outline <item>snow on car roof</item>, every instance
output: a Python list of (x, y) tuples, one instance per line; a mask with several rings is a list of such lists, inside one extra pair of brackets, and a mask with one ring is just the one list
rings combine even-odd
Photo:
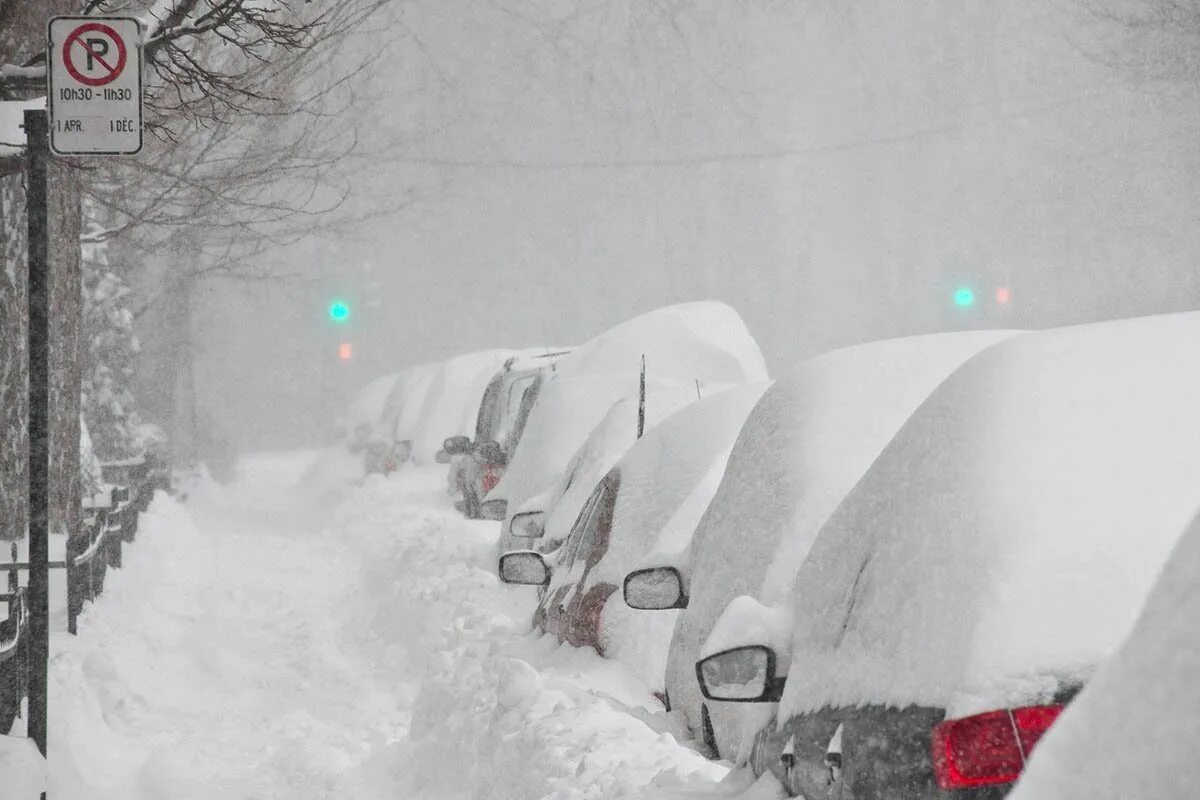
[(714, 301), (706, 301), (667, 306), (628, 320), (593, 338), (556, 363), (555, 373), (568, 377), (613, 372), (625, 374), (639, 372), (641, 355), (646, 357), (648, 374), (688, 381), (697, 380), (703, 385), (765, 381), (768, 377), (765, 361), (758, 346), (738, 313), (726, 304)]
[(391, 390), (395, 385), (400, 373), (393, 373), (375, 379), (362, 387), (349, 404), (344, 417), (347, 429), (351, 433), (356, 426), (364, 423), (373, 426), (379, 421)]
[(666, 307), (629, 320), (596, 337), (557, 361), (552, 377), (546, 381), (529, 418), (521, 440), (498, 486), (487, 496), (509, 500), (510, 515), (527, 500), (562, 479), (576, 451), (612, 407), (623, 398), (637, 398), (642, 356), (647, 360), (647, 426), (656, 423), (696, 398), (697, 383), (702, 394), (733, 384), (766, 380), (766, 369), (762, 354), (735, 310), (719, 302), (698, 302)]
[(1134, 797), (1163, 798), (1192, 796), (1200, 784), (1200, 762), (1195, 755), (1196, 742), (1200, 740), (1200, 695), (1195, 684), (1200, 671), (1200, 633), (1195, 625), (1200, 616), (1200, 520), (1198, 516), (1173, 551), (1131, 633), (1117, 653), (1107, 661), (1040, 742), (1010, 800), (1122, 800)]
[[(537, 543), (540, 549), (547, 549), (565, 540), (581, 508), (598, 483), (636, 439), (637, 415), (637, 399), (626, 397), (614, 403), (571, 458), (558, 484), (550, 491), (538, 496), (541, 501), (535, 510), (547, 511), (543, 538)], [(675, 385), (683, 396), (671, 405), (688, 402), (686, 387)]]
[[(557, 486), (546, 498), (557, 498), (552, 513), (553, 522), (548, 531), (551, 535), (565, 527), (568, 531), (580, 507), (598, 482), (636, 436), (638, 377), (634, 375), (631, 389), (627, 377), (605, 374), (570, 378), (559, 376), (545, 383), (518, 446), (500, 483), (487, 496), (509, 500), (508, 516), (529, 509), (529, 499)], [(651, 430), (657, 423), (695, 400), (695, 386), (685, 382), (647, 378), (646, 429)], [(507, 523), (500, 539), (502, 553), (511, 541), (523, 548), (539, 542), (508, 536)]]
[(512, 371), (534, 370), (554, 365), (564, 356), (572, 352), (573, 348), (559, 347), (546, 347), (534, 349), (525, 350), (513, 355), (504, 362), (503, 368)]
[[(586, 587), (577, 587), (577, 592), (602, 583), (620, 587), (625, 575), (651, 546), (665, 537), (676, 542), (689, 538), (718, 484), (731, 448), (745, 419), (768, 385), (764, 382), (736, 386), (711, 395), (676, 412), (632, 444), (616, 464), (619, 479), (608, 549), (589, 574)], [(600, 633), (606, 654), (626, 664), (655, 687), (662, 683), (673, 620), (670, 613), (647, 614), (626, 609), (618, 590), (604, 607), (605, 621)], [(577, 577), (583, 565), (577, 562), (570, 577)]]
[[(649, 547), (655, 543), (669, 522), (686, 528), (688, 520), (674, 518), (701, 482), (716, 467), (723, 469), (734, 442), (747, 416), (768, 386), (760, 382), (730, 388), (683, 408), (634, 443), (615, 465), (620, 477), (608, 550), (589, 576), (590, 583), (606, 582), (619, 584)], [(707, 506), (707, 498), (689, 505), (692, 529)]]
[(837, 350), (805, 361), (767, 389), (744, 425), (731, 454), (720, 487), (696, 528), (689, 553), (664, 555), (657, 563), (674, 563), (686, 575), (690, 602), (679, 618), (671, 646), (672, 691), (690, 708), (701, 703), (693, 668), (701, 647), (726, 605), (738, 595), (752, 595), (767, 603), (784, 602), (807, 548), (826, 519), (908, 417), (948, 374), (976, 352), (1016, 334), (1010, 331), (975, 331), (880, 341)]
[(793, 657), (780, 718), (827, 705), (917, 703), (960, 713), (1049, 697), (1062, 684), (1082, 680), (1123, 638), (1166, 554), (1200, 501), (1200, 428), (1194, 421), (1200, 402), (1200, 314), (1190, 313), (1065, 328), (1014, 338), (979, 355), (946, 381), (900, 431), (821, 531), (795, 581)]

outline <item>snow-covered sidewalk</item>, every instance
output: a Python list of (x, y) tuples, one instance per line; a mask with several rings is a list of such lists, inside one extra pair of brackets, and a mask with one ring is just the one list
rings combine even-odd
[[(500, 585), (491, 569), (497, 523), (465, 521), (449, 507), (441, 471), (413, 471), (397, 478), (371, 480), (334, 507), (294, 488), (304, 460), (291, 455), (250, 460), (234, 487), (200, 486), (184, 506), (161, 497), (143, 520), (141, 536), (97, 603), (84, 612), (78, 637), (57, 637), (51, 670), (51, 792), (55, 800), (230, 798), (522, 798), (708, 797), (736, 792), (740, 776), (720, 784), (728, 767), (707, 761), (686, 745), (648, 689), (618, 664), (528, 633), (534, 592)], [(765, 784), (747, 795), (775, 796)]]

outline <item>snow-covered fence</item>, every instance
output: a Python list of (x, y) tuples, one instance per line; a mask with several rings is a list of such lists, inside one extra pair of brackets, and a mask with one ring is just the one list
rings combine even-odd
[(25, 693), (27, 682), (27, 673), (25, 653), (26, 643), (22, 635), (27, 617), (27, 610), (24, 587), (12, 587), (15, 580), (15, 572), (10, 572), (11, 597), (8, 602), (8, 615), (0, 623), (0, 730), (8, 731), (21, 709), (21, 700)]
[[(76, 622), (86, 603), (102, 594), (108, 568), (121, 566), (123, 545), (135, 540), (139, 516), (148, 506), (156, 490), (170, 488), (165, 466), (153, 459), (140, 458), (100, 465), (105, 481), (110, 484), (108, 491), (84, 499), (81, 530), (66, 539), (64, 558), (49, 562), (50, 569), (66, 569), (67, 605), (67, 625), (69, 633), (76, 634)], [(27, 639), (29, 614), (25, 587), (21, 585), (19, 574), (29, 569), (29, 562), (20, 560), (17, 544), (13, 542), (9, 561), (0, 563), (0, 580), (7, 579), (7, 591), (0, 592), (0, 602), (7, 603), (7, 617), (0, 617), (0, 731), (8, 731), (21, 708), (21, 701), (26, 695), (29, 672)]]

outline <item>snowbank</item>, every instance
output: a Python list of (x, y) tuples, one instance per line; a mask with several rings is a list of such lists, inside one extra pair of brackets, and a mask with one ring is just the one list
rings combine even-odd
[(31, 738), (0, 735), (0, 800), (37, 800), (46, 791), (46, 762)]
[[(689, 606), (679, 615), (670, 648), (666, 685), (674, 707), (681, 708), (693, 730), (700, 730), (702, 700), (693, 670), (702, 644), (729, 602), (742, 594), (770, 607), (785, 601), (799, 566), (821, 526), (907, 418), (947, 375), (975, 353), (1013, 335), (1009, 332), (991, 331), (933, 335), (875, 342), (839, 350), (805, 361), (767, 390), (747, 420), (734, 447), (722, 483), (696, 529), (689, 555), (666, 555), (661, 562), (679, 566), (689, 586)], [(721, 753), (732, 757), (740, 748), (739, 719), (746, 710), (720, 703), (709, 708), (710, 714), (727, 716), (716, 725)]]
[(1196, 691), (1200, 668), (1200, 634), (1195, 625), (1200, 616), (1200, 518), (1196, 519), (1172, 554), (1131, 633), (1118, 652), (1106, 663), (1041, 741), (1010, 800), (1124, 800), (1128, 798), (1181, 798), (1193, 796), (1200, 783), (1200, 763), (1194, 749), (1200, 738), (1200, 692)]
[(412, 502), (403, 482), (369, 482), (344, 509), (338, 530), (349, 546), (364, 553), (361, 570), (353, 581), (363, 588), (356, 602), (341, 611), (353, 639), (366, 642), (364, 667), (410, 686), (403, 732), (389, 743), (381, 742), (367, 760), (338, 784), (339, 795), (369, 798), (554, 798), (647, 797), (661, 789), (665, 793), (709, 792), (726, 771), (679, 744), (670, 722), (646, 688), (618, 664), (583, 651), (525, 635), (535, 600), (534, 591), (501, 586), (491, 569), (496, 523), (463, 520), (455, 514)]
[[(744, 775), (718, 785), (727, 770), (692, 750), (645, 685), (618, 663), (526, 634), (535, 592), (502, 587), (490, 569), (497, 523), (464, 520), (449, 507), (439, 469), (413, 468), (391, 480), (372, 476), (336, 509), (321, 510), (292, 485), (311, 453), (247, 458), (238, 482), (226, 488), (200, 480), (183, 506), (161, 494), (145, 517), (136, 545), (126, 551), (124, 569), (110, 571), (105, 594), (83, 612), (79, 637), (55, 637), (51, 666), (50, 795), (57, 800), (148, 800), (220, 797), (301, 800), (335, 797), (384, 798), (655, 798), (659, 800), (727, 796), (746, 787)], [(751, 796), (766, 797), (771, 786), (761, 783)]]
[(1018, 337), (980, 354), (951, 377), (905, 425), (825, 526), (796, 578), (794, 652), (780, 718), (829, 705), (872, 703), (940, 707), (955, 715), (1047, 699), (1062, 685), (1085, 680), (1126, 635), (1164, 559), (1200, 502), (1200, 428), (1194, 422), (1200, 399), (1200, 314), (1191, 313), (1066, 328)]

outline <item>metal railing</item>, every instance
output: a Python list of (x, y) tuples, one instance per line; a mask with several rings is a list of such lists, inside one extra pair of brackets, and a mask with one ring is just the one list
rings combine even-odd
[[(157, 489), (170, 489), (166, 467), (152, 459), (140, 458), (102, 464), (102, 477), (110, 486), (109, 490), (83, 500), (83, 523), (80, 532), (67, 538), (65, 560), (49, 562), (50, 570), (66, 570), (68, 633), (77, 634), (77, 621), (86, 604), (101, 595), (109, 567), (120, 568), (122, 564), (122, 547), (136, 539), (140, 514), (147, 509)], [(0, 575), (7, 573), (7, 591), (0, 593), (0, 602), (8, 603), (7, 617), (0, 617), (0, 731), (7, 732), (19, 714), (29, 681), (29, 648), (27, 644), (29, 609), (26, 587), (21, 585), (18, 574), (31, 568), (29, 562), (18, 560), (17, 544), (12, 543), (10, 561), (0, 563)]]

